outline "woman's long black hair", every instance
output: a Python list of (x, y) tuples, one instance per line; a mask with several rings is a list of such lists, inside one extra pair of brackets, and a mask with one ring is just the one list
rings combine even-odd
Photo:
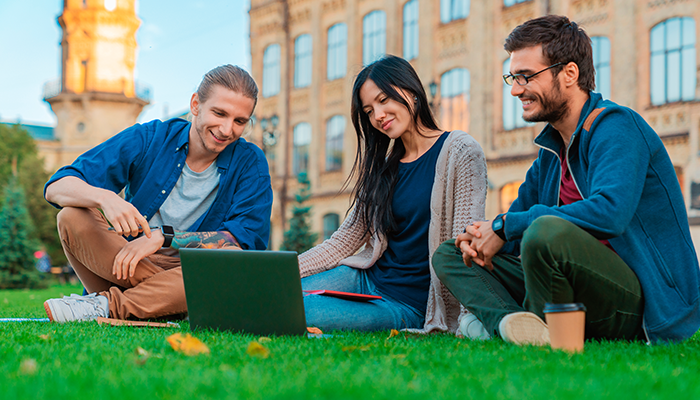
[[(389, 55), (367, 66), (358, 74), (353, 87), (351, 109), (351, 116), (358, 142), (358, 147), (352, 171), (346, 182), (347, 185), (355, 175), (357, 179), (353, 189), (353, 203), (351, 207), (358, 207), (359, 216), (371, 234), (376, 231), (387, 234), (396, 228), (392, 210), (393, 191), (397, 180), (399, 162), (405, 153), (405, 147), (400, 138), (394, 141), (393, 146), (389, 137), (373, 127), (368, 116), (363, 110), (363, 106), (360, 96), (360, 89), (368, 79), (372, 80), (387, 97), (404, 105), (408, 110), (417, 129), (418, 134), (422, 135), (423, 127), (433, 131), (439, 129), (432, 115), (424, 88), (417, 74), (411, 65), (404, 59)], [(415, 102), (412, 107), (397, 89), (406, 93)]]

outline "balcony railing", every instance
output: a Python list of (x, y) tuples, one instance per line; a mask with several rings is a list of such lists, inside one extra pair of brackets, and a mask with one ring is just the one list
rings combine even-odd
[[(52, 81), (46, 82), (43, 89), (43, 96), (44, 100), (52, 98), (60, 94), (63, 90), (60, 78)], [(138, 81), (135, 81), (135, 97), (150, 103), (152, 99), (152, 91), (149, 86)]]

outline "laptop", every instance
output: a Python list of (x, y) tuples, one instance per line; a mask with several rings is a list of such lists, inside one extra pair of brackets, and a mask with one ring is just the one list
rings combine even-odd
[(307, 333), (300, 276), (296, 252), (280, 251), (269, 251), (206, 249), (179, 249), (190, 325), (191, 330), (206, 328), (264, 335), (303, 335)]

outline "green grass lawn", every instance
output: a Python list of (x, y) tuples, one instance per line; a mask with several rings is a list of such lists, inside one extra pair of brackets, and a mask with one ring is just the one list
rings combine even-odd
[[(100, 326), (92, 322), (63, 324), (30, 322), (26, 323), (0, 323), (0, 398), (19, 399), (243, 398), (358, 399), (363, 398), (526, 399), (635, 399), (671, 398), (675, 400), (700, 398), (700, 335), (680, 344), (654, 347), (639, 343), (587, 342), (584, 354), (571, 355), (547, 348), (519, 347), (496, 340), (482, 342), (459, 339), (451, 335), (418, 336), (401, 334), (389, 339), (389, 331), (367, 334), (339, 332), (329, 339), (274, 337), (261, 343), (270, 350), (270, 358), (251, 357), (246, 351), (254, 336), (201, 330), (193, 334), (210, 348), (211, 355), (188, 356), (175, 352), (165, 340), (170, 334), (189, 331), (185, 322), (180, 329), (162, 329)], [(56, 286), (46, 290), (26, 291), (0, 291), (0, 317), (45, 317), (42, 302), (48, 298), (82, 291), (80, 287)], [(136, 354), (139, 347), (148, 352), (147, 356)]]

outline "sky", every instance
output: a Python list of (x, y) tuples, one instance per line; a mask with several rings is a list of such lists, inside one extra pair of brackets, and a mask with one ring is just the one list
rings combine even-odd
[[(135, 76), (136, 80), (150, 87), (152, 96), (151, 104), (144, 109), (137, 121), (144, 122), (187, 111), (190, 97), (206, 72), (219, 65), (236, 64), (250, 71), (249, 22), (249, 0), (137, 0), (137, 15), (142, 22), (137, 34), (138, 44)], [(56, 119), (49, 106), (42, 98), (44, 83), (61, 78), (61, 30), (56, 18), (62, 13), (63, 0), (0, 0), (0, 121), (33, 124), (55, 125)]]

